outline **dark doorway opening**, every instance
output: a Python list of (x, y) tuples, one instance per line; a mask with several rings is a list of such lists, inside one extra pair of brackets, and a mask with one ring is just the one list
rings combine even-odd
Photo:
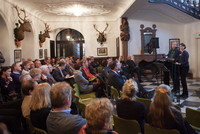
[(60, 58), (61, 57), (67, 57), (72, 56), (77, 57), (81, 59), (85, 54), (85, 41), (83, 36), (79, 31), (72, 29), (68, 29), (70, 28), (66, 29), (65, 29), (59, 32), (56, 37), (56, 57)]

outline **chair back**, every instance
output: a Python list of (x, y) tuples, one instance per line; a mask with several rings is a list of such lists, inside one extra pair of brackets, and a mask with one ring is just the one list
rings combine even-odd
[(140, 134), (141, 132), (139, 123), (135, 120), (131, 120), (123, 119), (114, 114), (113, 116), (114, 122), (114, 129), (117, 133), (118, 131), (118, 134)]
[(85, 116), (85, 112), (86, 104), (85, 104), (79, 100), (78, 102), (78, 106), (80, 114), (84, 119)]
[(147, 99), (136, 97), (136, 101), (141, 102), (144, 104), (146, 109), (149, 107), (152, 101), (149, 99)]
[(47, 132), (41, 129), (37, 128), (34, 127), (34, 129), (36, 133), (34, 134), (47, 134)]
[(30, 117), (26, 117), (26, 122), (29, 129), (29, 133), (32, 134), (36, 133), (35, 132), (34, 128), (31, 122)]
[(175, 108), (181, 112), (181, 108), (177, 105), (174, 105)]
[(116, 102), (119, 98), (119, 94), (117, 90), (117, 89), (112, 86), (111, 86), (110, 90), (111, 88), (111, 96), (112, 94)]
[(146, 124), (145, 123), (144, 130), (144, 134), (180, 134), (180, 132), (178, 130), (174, 129), (162, 129), (154, 127), (150, 126), (152, 125)]
[(195, 110), (187, 107), (186, 110), (186, 119), (188, 122), (192, 127), (194, 129), (198, 131), (200, 131), (200, 111), (199, 110)]
[(74, 86), (75, 95), (79, 97), (80, 97), (80, 93), (79, 88), (77, 83), (76, 83), (72, 86)]

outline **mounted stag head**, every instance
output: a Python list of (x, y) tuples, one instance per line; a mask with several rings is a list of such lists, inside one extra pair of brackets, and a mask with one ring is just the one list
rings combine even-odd
[[(48, 24), (46, 23), (44, 23), (45, 27), (45, 29), (43, 35), (41, 32), (39, 35), (40, 44), (43, 43), (45, 42), (46, 38), (50, 38), (49, 31), (50, 29)], [(41, 46), (42, 45), (40, 45), (40, 46)]]
[[(21, 24), (20, 25), (18, 28), (18, 23), (16, 23), (16, 28), (14, 29), (15, 41), (18, 42), (24, 39), (24, 31), (31, 32), (31, 31), (27, 24), (31, 22), (27, 19), (25, 18), (27, 18), (26, 13), (27, 12), (23, 9), (20, 9), (20, 12), (17, 6), (14, 6), (15, 10), (16, 9), (18, 16), (20, 20), (17, 21)], [(22, 13), (24, 13), (24, 18), (23, 18), (19, 15)]]
[(95, 30), (99, 33), (97, 40), (97, 42), (98, 42), (102, 45), (106, 40), (104, 33), (107, 29), (108, 27), (108, 23), (106, 23), (106, 28), (102, 31), (104, 32), (100, 32), (99, 29), (98, 31), (95, 24), (93, 25)]

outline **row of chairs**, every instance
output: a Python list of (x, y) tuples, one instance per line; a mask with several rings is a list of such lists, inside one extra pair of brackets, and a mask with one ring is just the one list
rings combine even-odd
[[(113, 116), (114, 122), (114, 130), (120, 134), (139, 134), (141, 133), (140, 128), (140, 127), (139, 123), (135, 120), (129, 120), (121, 118), (114, 114)], [(145, 124), (144, 129), (144, 134), (180, 134), (178, 130), (172, 129), (171, 130), (167, 129), (163, 129), (152, 127), (151, 125), (147, 124)]]
[[(199, 110), (195, 110), (190, 108), (186, 108), (186, 119), (190, 125), (191, 125), (193, 129), (200, 132), (200, 112)], [(136, 101), (142, 102), (145, 106), (146, 110), (148, 108), (152, 101), (149, 99), (147, 99), (136, 97)], [(115, 100), (116, 102), (119, 98), (119, 95), (117, 89), (115, 89), (112, 85), (111, 88), (111, 94)], [(177, 105), (174, 105), (175, 108), (181, 112), (181, 108)], [(121, 91), (120, 93), (121, 97), (123, 93)]]

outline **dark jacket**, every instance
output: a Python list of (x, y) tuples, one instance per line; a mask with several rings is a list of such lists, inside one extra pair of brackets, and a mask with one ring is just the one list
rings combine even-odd
[(122, 87), (123, 87), (125, 81), (124, 80), (120, 74), (116, 74), (114, 71), (110, 70), (108, 77), (108, 83), (110, 86), (114, 86), (114, 88), (115, 88), (119, 91), (117, 92), (122, 91)]
[(13, 73), (12, 71), (11, 76), (12, 78), (16, 88), (16, 92), (18, 93), (22, 93), (20, 92), (21, 90), (21, 82), (19, 80), (20, 75), (21, 77), (21, 73)]
[(1, 77), (0, 78), (0, 85), (1, 93), (4, 99), (6, 99), (11, 92), (15, 91), (15, 86), (13, 82), (14, 81), (7, 82), (9, 81)]
[(30, 114), (30, 118), (33, 126), (40, 129), (47, 131), (46, 122), (48, 116), (50, 112), (51, 108), (43, 108), (35, 111), (31, 110)]
[(181, 62), (181, 66), (186, 67), (184, 66), (189, 66), (189, 60), (188, 62), (189, 57), (189, 54), (185, 49), (182, 54), (179, 54), (178, 61), (180, 64)]
[[(176, 49), (175, 47), (174, 52), (173, 51), (173, 49), (170, 49), (168, 54), (168, 58), (174, 58), (174, 62), (178, 62), (177, 61), (179, 57), (180, 52), (181, 53), (179, 49), (177, 47)], [(175, 54), (172, 54), (173, 52)]]
[[(60, 82), (65, 80), (65, 72), (63, 70), (61, 70), (57, 67), (58, 68), (55, 68), (52, 74), (52, 75), (57, 82)], [(64, 76), (62, 76), (61, 72), (62, 71), (63, 75)]]
[(142, 134), (144, 131), (145, 117), (144, 119), (145, 115), (145, 107), (143, 103), (135, 101), (131, 101), (130, 99), (124, 98), (126, 99), (121, 99), (116, 102), (116, 107), (117, 113), (120, 118), (122, 118), (130, 120), (137, 120), (140, 125)]

